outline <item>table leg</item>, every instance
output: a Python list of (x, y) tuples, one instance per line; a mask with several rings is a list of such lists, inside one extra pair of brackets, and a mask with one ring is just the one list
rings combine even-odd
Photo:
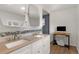
[(55, 41), (55, 35), (53, 35), (53, 45)]
[(70, 47), (70, 36), (68, 34), (68, 50)]
[(53, 45), (57, 45), (56, 39), (55, 36), (57, 35), (53, 35)]

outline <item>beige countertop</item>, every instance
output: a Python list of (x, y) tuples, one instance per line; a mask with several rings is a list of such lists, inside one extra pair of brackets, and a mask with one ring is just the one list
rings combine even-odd
[[(5, 46), (6, 43), (9, 43), (10, 41), (2, 42), (2, 43), (0, 43), (0, 54), (7, 54), (10, 53), (18, 49), (33, 43), (33, 42), (40, 40), (40, 38), (42, 38), (42, 37), (38, 37), (38, 38), (33, 36), (23, 37), (22, 39), (25, 40), (26, 42), (23, 43), (24, 43), (13, 48), (8, 48)], [(27, 42), (28, 39), (28, 42)], [(26, 42), (27, 42), (27, 43)]]

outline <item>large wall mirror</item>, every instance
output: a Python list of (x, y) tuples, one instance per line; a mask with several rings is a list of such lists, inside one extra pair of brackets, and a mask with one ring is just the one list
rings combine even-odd
[(28, 5), (29, 10), (28, 8), (29, 16), (29, 22), (31, 27), (36, 27), (40, 26), (40, 17), (39, 10), (35, 5), (31, 4)]
[(6, 25), (12, 27), (27, 27), (25, 28), (32, 27), (36, 27), (40, 26), (40, 17), (39, 10), (37, 6), (32, 4), (0, 4), (0, 20), (2, 21), (3, 25)]
[(23, 24), (25, 20), (25, 4), (0, 4), (0, 17), (3, 22), (4, 25), (14, 26), (15, 27), (19, 27), (23, 26)]

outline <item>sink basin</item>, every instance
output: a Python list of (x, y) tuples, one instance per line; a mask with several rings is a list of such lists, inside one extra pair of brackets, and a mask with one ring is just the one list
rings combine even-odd
[(19, 40), (17, 41), (5, 44), (6, 47), (8, 48), (12, 48), (22, 44), (27, 41), (24, 40)]
[(42, 37), (44, 36), (41, 35), (36, 35), (33, 37), (39, 37), (37, 38)]

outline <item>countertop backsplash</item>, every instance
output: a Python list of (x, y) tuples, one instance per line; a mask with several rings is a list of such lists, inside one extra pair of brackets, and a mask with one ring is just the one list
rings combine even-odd
[(4, 32), (0, 33), (0, 37), (3, 37), (16, 34), (25, 34), (34, 33), (38, 32), (38, 33), (42, 31), (43, 30), (39, 29), (37, 30), (27, 30), (21, 31), (9, 32)]
[(6, 32), (0, 33), (0, 43), (4, 42), (10, 39), (12, 39), (14, 34), (18, 35), (22, 35), (19, 37), (23, 37), (27, 36), (35, 34), (33, 33), (38, 33), (38, 34), (42, 32), (41, 29), (37, 29), (39, 30), (26, 30), (22, 31), (10, 32)]

